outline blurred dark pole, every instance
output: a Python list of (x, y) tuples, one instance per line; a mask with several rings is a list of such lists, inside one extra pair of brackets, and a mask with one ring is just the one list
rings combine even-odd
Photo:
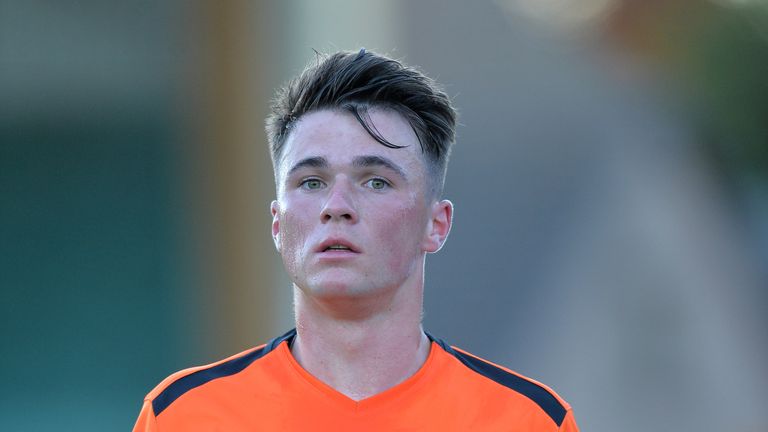
[(193, 26), (192, 32), (204, 29), (191, 37), (200, 43), (199, 58), (192, 60), (203, 74), (193, 79), (201, 88), (190, 92), (201, 95), (193, 115), (197, 121), (190, 125), (192, 133), (200, 133), (190, 177), (203, 220), (201, 256), (205, 275), (203, 309), (209, 312), (211, 351), (222, 355), (265, 341), (277, 332), (276, 316), (287, 311), (275, 311), (276, 290), (288, 288), (278, 286), (276, 275), (280, 270), (270, 235), (269, 203), (275, 193), (263, 127), (269, 93), (265, 90), (269, 55), (267, 47), (270, 37), (270, 2), (227, 1), (223, 2), (209, 0), (200, 2), (200, 26)]

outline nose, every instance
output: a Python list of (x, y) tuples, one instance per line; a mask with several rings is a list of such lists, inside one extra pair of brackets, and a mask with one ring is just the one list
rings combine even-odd
[(326, 223), (333, 221), (356, 223), (358, 219), (358, 215), (354, 203), (350, 186), (343, 181), (336, 181), (330, 188), (329, 193), (321, 211), (321, 222)]

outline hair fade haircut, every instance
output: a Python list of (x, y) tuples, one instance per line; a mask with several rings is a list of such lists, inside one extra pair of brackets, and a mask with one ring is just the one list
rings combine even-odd
[(370, 109), (389, 109), (401, 115), (411, 126), (419, 142), (428, 167), (432, 193), (436, 196), (441, 195), (451, 147), (455, 139), (456, 112), (449, 99), (436, 82), (419, 71), (396, 60), (362, 49), (358, 52), (343, 51), (328, 55), (318, 53), (315, 61), (305, 68), (301, 74), (278, 91), (266, 122), (266, 128), (273, 164), (276, 168), (285, 143), (293, 127), (303, 115), (325, 109), (346, 111), (352, 114), (367, 132), (382, 145), (392, 148), (404, 147), (386, 140), (375, 127), (369, 114)]

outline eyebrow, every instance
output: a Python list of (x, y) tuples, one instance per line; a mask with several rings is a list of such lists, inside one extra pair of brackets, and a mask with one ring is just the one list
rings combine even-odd
[[(352, 163), (353, 166), (358, 168), (383, 167), (388, 169), (396, 173), (404, 179), (408, 178), (405, 173), (404, 170), (391, 160), (384, 157), (373, 155), (369, 155), (365, 156), (359, 156), (354, 159)], [(288, 173), (289, 176), (303, 168), (328, 168), (329, 164), (326, 158), (319, 156), (309, 157), (301, 160), (291, 167)]]
[(356, 157), (353, 161), (353, 166), (361, 168), (374, 167), (383, 167), (393, 171), (403, 178), (407, 180), (407, 177), (403, 169), (399, 167), (396, 163), (384, 157), (372, 155), (368, 156), (362, 156)]
[(288, 176), (299, 170), (306, 167), (315, 168), (327, 168), (329, 165), (327, 160), (323, 157), (310, 157), (303, 159), (295, 164), (289, 171)]

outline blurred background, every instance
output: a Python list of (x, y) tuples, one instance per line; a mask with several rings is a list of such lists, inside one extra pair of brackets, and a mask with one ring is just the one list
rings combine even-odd
[(572, 405), (583, 431), (768, 431), (768, 337), (768, 2), (759, 0), (543, 0), (354, 2), (350, 1), (22, 1), (0, 0), (0, 383), (0, 414), (6, 431), (130, 430), (146, 393), (168, 374), (189, 366), (208, 363), (264, 342), (292, 327), (291, 289), (270, 239), (268, 205), (275, 192), (262, 124), (273, 90), (321, 51), (367, 48), (403, 59), (441, 82), (460, 110), (460, 125), (445, 192), (457, 207), (452, 235), (444, 250), (428, 259), (425, 328), (449, 342), (551, 385)]

